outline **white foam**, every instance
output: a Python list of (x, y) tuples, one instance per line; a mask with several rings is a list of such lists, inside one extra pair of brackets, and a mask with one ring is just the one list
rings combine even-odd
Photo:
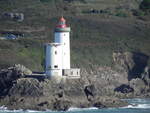
[(150, 104), (132, 104), (125, 107), (121, 107), (124, 108), (131, 108), (142, 109), (146, 109), (150, 108)]
[(32, 110), (21, 110), (23, 109), (15, 110), (8, 110), (7, 107), (3, 106), (1, 106), (0, 109), (0, 111), (7, 112), (22, 112), (23, 111), (31, 113), (36, 112), (40, 112), (42, 111)]
[(80, 108), (72, 107), (67, 110), (69, 111), (79, 111), (88, 110), (92, 110), (99, 109), (95, 107), (85, 108)]
[(0, 110), (7, 110), (7, 106), (6, 108), (4, 105), (0, 107)]
[(36, 112), (40, 112), (42, 111), (32, 110), (24, 110), (27, 112), (32, 113)]

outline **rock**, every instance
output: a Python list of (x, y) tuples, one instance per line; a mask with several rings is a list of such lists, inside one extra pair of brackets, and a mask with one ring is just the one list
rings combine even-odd
[(134, 91), (134, 89), (128, 85), (124, 84), (122, 84), (122, 85), (114, 89), (116, 90), (113, 90), (119, 92), (124, 93), (130, 93)]
[(107, 107), (105, 106), (100, 102), (95, 102), (93, 105), (93, 107), (99, 108), (99, 109)]
[(141, 78), (145, 83), (146, 85), (150, 86), (150, 68), (147, 66), (146, 66), (143, 73), (142, 74)]
[(31, 75), (32, 73), (33, 72), (24, 66), (19, 64), (15, 64), (14, 68), (22, 74), (25, 75)]
[(94, 85), (87, 85), (89, 86), (85, 86), (84, 90), (85, 94), (86, 95), (88, 100), (90, 100), (90, 98), (88, 97), (90, 97), (94, 98), (96, 94), (95, 93), (96, 90)]
[[(0, 76), (0, 80), (1, 80), (0, 84), (3, 84), (0, 87), (5, 89), (7, 91), (2, 91), (6, 93), (3, 93), (4, 97), (0, 99), (0, 105), (5, 105), (10, 109), (23, 109), (44, 110), (48, 109), (61, 111), (65, 111), (70, 107), (77, 107), (81, 108), (94, 107), (102, 108), (107, 107), (105, 108), (112, 107), (119, 107), (127, 105), (127, 103), (123, 101), (116, 97), (118, 97), (122, 98), (123, 97), (139, 96), (144, 93), (144, 95), (148, 96), (144, 91), (145, 85), (144, 81), (143, 80), (138, 78), (134, 79), (131, 80), (129, 84), (128, 83), (128, 77), (127, 73), (121, 73), (108, 67), (93, 67), (97, 70), (96, 71), (90, 70), (90, 72), (89, 73), (86, 69), (86, 73), (82, 73), (82, 77), (81, 79), (71, 80), (62, 81), (58, 83), (52, 80), (46, 79), (44, 79), (40, 80), (35, 77), (36, 78), (27, 78), (29, 77), (24, 78), (24, 68), (16, 68), (17, 66), (16, 67), (12, 67), (8, 69), (1, 71)], [(149, 88), (147, 86), (146, 89), (148, 93)], [(120, 92), (114, 92), (115, 89)], [(133, 89), (135, 94), (134, 96), (133, 94)], [(21, 67), (23, 66), (19, 66), (17, 67)]]
[(13, 86), (16, 82), (17, 79), (24, 77), (25, 74), (31, 74), (32, 72), (30, 70), (23, 66), (19, 64), (17, 65), (13, 66), (15, 67), (10, 67), (7, 69), (2, 69), (0, 72), (0, 93), (1, 91), (0, 96), (2, 96), (8, 94), (9, 91)]
[(134, 79), (132, 79), (129, 83), (129, 84), (134, 90), (134, 94), (136, 95), (140, 95), (144, 94), (144, 93), (146, 86), (143, 80), (138, 78)]
[(43, 95), (43, 88), (38, 80), (33, 78), (21, 78), (19, 79), (18, 79), (16, 84), (14, 85), (13, 86), (10, 90), (9, 92), (9, 96), (10, 95), (16, 96), (14, 95), (19, 96), (25, 96), (34, 97), (38, 97)]
[(124, 71), (128, 73), (128, 80), (130, 80), (136, 78), (141, 78), (142, 73), (143, 73), (146, 66), (147, 66), (149, 57), (146, 55), (142, 53), (130, 52), (115, 52), (114, 54), (113, 52), (113, 57), (114, 67), (119, 71), (124, 72)]
[(97, 108), (106, 107), (104, 108), (113, 107), (120, 107), (128, 105), (128, 103), (119, 99), (119, 98), (113, 96), (107, 97), (109, 96), (104, 96), (100, 97), (96, 97), (98, 98), (94, 100), (96, 101), (92, 102), (95, 103), (92, 105), (96, 105), (100, 107)]
[(113, 55), (113, 61), (117, 69), (122, 70), (127, 72), (133, 68), (134, 64), (134, 62), (132, 58), (133, 56), (133, 54), (129, 52), (123, 52), (125, 53), (121, 52), (114, 52)]
[(69, 109), (71, 106), (71, 102), (67, 100), (55, 100), (55, 102), (53, 104), (53, 110), (61, 111), (65, 111)]

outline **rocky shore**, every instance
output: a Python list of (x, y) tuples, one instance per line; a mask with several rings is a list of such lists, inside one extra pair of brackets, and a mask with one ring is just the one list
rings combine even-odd
[(105, 108), (112, 107), (120, 107), (125, 106), (128, 104), (120, 99), (125, 98), (136, 98), (134, 97), (142, 98), (146, 98), (150, 97), (150, 78), (149, 68), (146, 64), (148, 57), (142, 54), (138, 54), (127, 52), (122, 53), (113, 53), (113, 60), (114, 62), (113, 67), (104, 67), (94, 66), (90, 69), (81, 69), (81, 78), (74, 80), (69, 79), (65, 81), (61, 81), (59, 84), (51, 80), (45, 78), (41, 78), (37, 76), (29, 77), (29, 76), (32, 72), (28, 69), (21, 65), (16, 65), (7, 69), (0, 70), (0, 106), (4, 105), (10, 109), (20, 109), (43, 110), (49, 109), (54, 110), (65, 111), (72, 107), (86, 108), (89, 107)]

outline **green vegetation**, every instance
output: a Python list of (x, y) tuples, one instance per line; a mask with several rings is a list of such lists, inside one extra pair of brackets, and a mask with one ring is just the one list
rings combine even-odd
[(127, 14), (124, 12), (120, 11), (116, 13), (116, 16), (123, 17), (127, 17)]
[(140, 9), (146, 12), (146, 13), (150, 13), (150, 0), (143, 0), (140, 5)]
[[(84, 0), (84, 2), (79, 0), (77, 1), (73, 0), (69, 1), (65, 0), (5, 0), (0, 0), (0, 13), (11, 12), (22, 12), (25, 16), (25, 20), (22, 22), (16, 22), (16, 21), (0, 19), (0, 31), (5, 30), (13, 30), (22, 32), (26, 35), (24, 39), (12, 40), (0, 40), (0, 68), (7, 67), (17, 63), (23, 64), (34, 71), (39, 71), (43, 70), (44, 58), (44, 43), (53, 41), (53, 32), (59, 18), (63, 14), (66, 19), (67, 19), (67, 23), (71, 26), (71, 62), (73, 66), (90, 68), (94, 65), (103, 66), (112, 66), (112, 53), (115, 51), (132, 51), (141, 52), (149, 56), (150, 56), (150, 45), (149, 47), (150, 39), (150, 26), (147, 21), (139, 20), (135, 18), (129, 17), (126, 11), (129, 12), (129, 10), (124, 9), (123, 12), (116, 8), (121, 1), (117, 0), (111, 1), (113, 0)], [(112, 11), (114, 13), (111, 15), (105, 14), (92, 14), (82, 13), (82, 11), (87, 11), (92, 8), (99, 10), (103, 10), (107, 9)], [(127, 17), (125, 18), (119, 18), (121, 17)], [(115, 9), (113, 10), (113, 6)]]

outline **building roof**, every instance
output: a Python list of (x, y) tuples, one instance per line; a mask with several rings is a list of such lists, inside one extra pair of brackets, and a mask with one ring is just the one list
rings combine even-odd
[(70, 30), (70, 26), (69, 28), (66, 24), (66, 19), (65, 21), (64, 17), (61, 17), (59, 20), (59, 22), (55, 29), (56, 32), (69, 32)]

